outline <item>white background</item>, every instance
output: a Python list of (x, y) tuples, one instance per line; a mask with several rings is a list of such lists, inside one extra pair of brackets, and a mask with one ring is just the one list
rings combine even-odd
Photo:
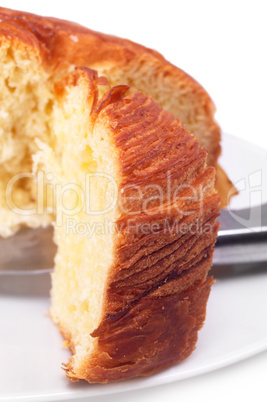
[[(108, 1), (86, 0), (58, 1), (2, 0), (1, 6), (72, 20), (96, 30), (128, 38), (159, 51), (170, 61), (189, 73), (207, 89), (217, 106), (216, 118), (224, 131), (255, 143), (267, 149), (267, 129), (266, 125), (267, 95), (267, 59), (266, 55), (267, 41), (267, 14), (265, 1), (225, 1), (187, 0), (179, 1), (161, 0), (161, 2), (140, 0), (130, 1)], [(267, 352), (246, 361), (218, 371), (174, 384), (114, 397), (116, 401), (184, 401), (232, 401), (236, 400), (249, 401), (267, 401)], [(110, 398), (102, 398), (103, 402)]]

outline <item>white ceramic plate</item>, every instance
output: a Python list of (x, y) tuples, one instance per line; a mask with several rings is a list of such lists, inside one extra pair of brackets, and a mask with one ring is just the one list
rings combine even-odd
[[(267, 349), (267, 268), (255, 273), (232, 277), (219, 278), (213, 287), (208, 304), (206, 323), (200, 332), (196, 349), (187, 360), (155, 375), (114, 384), (92, 385), (85, 383), (69, 383), (60, 367), (62, 362), (66, 362), (70, 356), (68, 350), (60, 347), (62, 338), (46, 313), (49, 307), (49, 296), (50, 280), (48, 274), (23, 276), (0, 276), (0, 401), (56, 401), (113, 394), (177, 381), (213, 370), (241, 360)], [(267, 202), (267, 159), (265, 151), (232, 136), (224, 135), (222, 165), (227, 170), (235, 184), (239, 183), (240, 194), (232, 202), (233, 208), (246, 207), (251, 203)]]

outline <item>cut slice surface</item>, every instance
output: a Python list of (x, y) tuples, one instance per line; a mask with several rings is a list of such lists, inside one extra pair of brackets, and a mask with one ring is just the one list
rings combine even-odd
[[(122, 86), (107, 89), (107, 83), (90, 70), (83, 67), (56, 85), (56, 103), (54, 111), (54, 149), (40, 143), (41, 150), (36, 158), (39, 167), (48, 174), (52, 173), (56, 199), (55, 239), (58, 247), (53, 277), (51, 314), (71, 348), (73, 355), (66, 368), (67, 374), (72, 380), (85, 379), (91, 382), (115, 381), (156, 371), (188, 356), (192, 351), (205, 316), (205, 308), (212, 280), (205, 280), (211, 263), (212, 251), (218, 228), (216, 219), (220, 202), (214, 188), (214, 168), (206, 168), (206, 151), (200, 148), (195, 138), (186, 132), (181, 123), (166, 112), (148, 96), (137, 92), (127, 93), (128, 87)], [(160, 334), (161, 320), (166, 320), (166, 328)], [(168, 341), (171, 322), (174, 327)], [(183, 327), (183, 336), (179, 332)]]
[[(0, 235), (9, 236), (22, 225), (35, 226), (53, 223), (58, 250), (53, 276), (51, 315), (71, 348), (72, 356), (66, 367), (66, 375), (74, 381), (84, 379), (90, 382), (116, 381), (155, 372), (187, 357), (195, 347), (198, 331), (204, 323), (207, 300), (212, 282), (207, 276), (211, 263), (218, 226), (216, 219), (219, 208), (219, 198), (214, 189), (214, 169), (206, 166), (207, 153), (177, 119), (142, 91), (150, 93), (170, 111), (179, 113), (198, 130), (205, 145), (211, 137), (211, 154), (216, 161), (219, 150), (219, 129), (213, 119), (213, 107), (210, 98), (194, 80), (168, 63), (157, 53), (125, 40), (96, 33), (71, 23), (0, 9), (1, 56), (0, 99), (1, 137)], [(109, 76), (111, 83), (87, 67), (93, 65)], [(118, 84), (130, 82), (140, 91)], [(75, 69), (75, 62), (85, 67)], [(10, 194), (6, 191), (11, 182)], [(70, 38), (77, 35), (75, 43)], [(201, 125), (203, 112), (205, 123)]]
[(40, 67), (40, 54), (32, 48), (26, 46), (17, 40), (4, 41), (0, 39), (0, 177), (0, 236), (8, 236), (19, 228), (23, 224), (34, 227), (51, 222), (49, 214), (39, 214), (36, 207), (37, 201), (37, 187), (32, 174), (32, 156), (38, 149), (35, 139), (37, 138), (51, 145), (50, 129), (53, 100), (53, 85), (44, 69)]
[[(117, 218), (118, 212), (114, 202), (117, 196), (118, 173), (116, 163), (116, 149), (104, 126), (99, 126), (93, 122), (91, 111), (95, 98), (97, 87), (97, 77), (95, 73), (86, 69), (81, 69), (74, 77), (76, 83), (70, 82), (63, 94), (58, 95), (59, 101), (55, 109), (55, 136), (57, 144), (56, 150), (45, 146), (42, 153), (38, 155), (38, 159), (44, 164), (46, 173), (53, 172), (53, 186), (57, 191), (55, 233), (55, 238), (58, 248), (55, 264), (55, 270), (52, 276), (53, 281), (52, 296), (52, 307), (51, 312), (54, 319), (75, 345), (77, 359), (89, 353), (95, 340), (90, 335), (100, 322), (108, 272), (113, 263), (114, 253), (114, 225)], [(90, 89), (90, 85), (95, 85), (94, 89)], [(63, 81), (66, 86), (68, 81)]]
[[(201, 85), (186, 73), (170, 63), (156, 51), (122, 38), (96, 32), (74, 23), (53, 18), (43, 17), (24, 12), (0, 8), (0, 17), (1, 21), (0, 34), (4, 37), (13, 37), (39, 52), (43, 66), (49, 74), (56, 76), (56, 80), (65, 76), (75, 66), (84, 66), (98, 71), (99, 75), (103, 75), (108, 78), (112, 86), (123, 84), (130, 85), (134, 88), (153, 97), (161, 106), (185, 124), (186, 129), (197, 137), (201, 145), (208, 149), (208, 165), (217, 167), (217, 162), (221, 151), (220, 146), (220, 128), (214, 119), (215, 107), (209, 95)], [(227, 196), (232, 185), (224, 174), (218, 174), (218, 188), (223, 201), (228, 201)]]

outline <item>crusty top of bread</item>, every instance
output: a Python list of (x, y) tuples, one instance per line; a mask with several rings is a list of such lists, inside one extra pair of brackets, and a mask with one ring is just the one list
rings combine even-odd
[[(190, 92), (195, 99), (201, 110), (207, 128), (198, 136), (197, 127), (194, 134), (199, 138), (203, 138), (202, 146), (206, 146), (209, 152), (208, 164), (215, 166), (220, 152), (220, 128), (214, 119), (215, 107), (209, 95), (199, 83), (186, 73), (169, 62), (158, 52), (128, 40), (94, 31), (75, 23), (54, 18), (37, 16), (29, 13), (0, 8), (0, 16), (1, 20), (0, 33), (23, 42), (34, 49), (42, 52), (42, 62), (60, 75), (72, 65), (89, 67), (98, 70), (104, 70), (106, 76), (107, 71), (114, 68), (118, 70), (130, 69), (132, 65), (139, 68), (146, 63), (148, 72), (160, 77), (160, 81), (163, 86), (167, 84), (172, 88), (174, 94), (179, 85), (179, 91)], [(175, 110), (171, 110), (165, 109), (171, 112), (185, 124), (189, 126), (189, 121), (185, 121), (179, 116), (175, 115)], [(130, 84), (122, 81), (114, 84)], [(136, 89), (146, 92), (141, 87)], [(148, 90), (148, 95), (155, 96)]]
[[(206, 112), (210, 136), (219, 132), (213, 118), (213, 105), (207, 94), (196, 82), (155, 52), (124, 40), (96, 33), (71, 23), (0, 9), (2, 46), (11, 44), (6, 60), (13, 53), (13, 69), (16, 69), (16, 58), (21, 49), (26, 64), (30, 66), (24, 92), (29, 92), (42, 85), (51, 91), (34, 93), (35, 98), (53, 99), (53, 107), (41, 108), (37, 120), (41, 123), (40, 115), (53, 110), (53, 118), (42, 121), (47, 130), (41, 135), (35, 148), (27, 149), (29, 158), (38, 151), (36, 166), (58, 174), (58, 184), (70, 183), (75, 173), (75, 184), (91, 167), (92, 159), (99, 171), (115, 172), (121, 209), (111, 213), (111, 221), (116, 224), (117, 234), (98, 238), (67, 236), (65, 222), (54, 227), (58, 250), (53, 278), (51, 315), (60, 328), (73, 351), (73, 355), (66, 368), (67, 376), (73, 380), (85, 379), (91, 382), (115, 381), (151, 373), (187, 357), (195, 347), (197, 333), (204, 321), (206, 304), (213, 279), (206, 276), (212, 261), (213, 248), (218, 228), (216, 221), (219, 208), (219, 199), (214, 187), (214, 167), (206, 167), (207, 152), (173, 115), (163, 108), (150, 96), (127, 86), (114, 84), (116, 73), (125, 70), (130, 65), (137, 66), (138, 76), (142, 76), (138, 68), (142, 66), (147, 74), (153, 73), (161, 81), (160, 94), (169, 85), (168, 96), (177, 92), (171, 85), (177, 82), (181, 90), (190, 90), (197, 107), (201, 107), (200, 117)], [(13, 88), (19, 89), (21, 75), (11, 88), (5, 82), (12, 106), (11, 119), (18, 100), (14, 97)], [(110, 68), (111, 85), (87, 67), (94, 67), (102, 74)], [(95, 222), (91, 216), (82, 213), (75, 215), (76, 223)], [(30, 134), (33, 143), (36, 136), (31, 124), (23, 134), (26, 145)], [(132, 201), (132, 193), (136, 187), (143, 192), (143, 198)], [(214, 135), (214, 148), (210, 155), (215, 157), (218, 150), (218, 138)], [(33, 106), (23, 118), (30, 120), (38, 101)], [(101, 202), (110, 194), (105, 187), (99, 198)], [(32, 84), (32, 67), (40, 73)], [(18, 127), (18, 141), (20, 145), (23, 130)], [(55, 135), (55, 141), (47, 142), (49, 135)], [(157, 197), (157, 187), (161, 188), (161, 198)], [(128, 84), (117, 77), (118, 84)], [(147, 224), (149, 232), (142, 230)], [(204, 230), (207, 223), (209, 233)], [(107, 86), (103, 93), (101, 86)], [(11, 163), (12, 157), (5, 164)]]
[(49, 56), (46, 61), (51, 65), (58, 66), (58, 61), (61, 57), (78, 66), (82, 66), (86, 63), (103, 63), (115, 62), (119, 66), (145, 54), (146, 56), (159, 60), (167, 66), (171, 67), (167, 74), (173, 74), (172, 67), (183, 76), (184, 80), (188, 80), (187, 84), (191, 82), (202, 88), (204, 94), (209, 98), (209, 96), (196, 80), (182, 70), (176, 67), (166, 60), (159, 52), (136, 43), (129, 40), (91, 30), (76, 23), (51, 17), (43, 17), (30, 13), (13, 10), (6, 8), (0, 7), (0, 15), (1, 21), (0, 32), (18, 39), (28, 45), (41, 47), (48, 50)]

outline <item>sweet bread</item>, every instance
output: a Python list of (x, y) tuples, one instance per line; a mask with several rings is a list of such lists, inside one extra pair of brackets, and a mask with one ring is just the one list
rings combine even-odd
[[(168, 112), (172, 104), (169, 98), (174, 76), (186, 95), (179, 96), (179, 104), (185, 107), (185, 115), (196, 116), (196, 109), (206, 113), (199, 132), (206, 127), (207, 138), (214, 138), (209, 161), (215, 165), (219, 150), (219, 129), (213, 119), (213, 105), (205, 91), (191, 78), (169, 64), (157, 53), (127, 41), (95, 33), (75, 24), (0, 8), (1, 89), (0, 94), (0, 155), (1, 169), (0, 190), (1, 236), (9, 236), (23, 225), (34, 227), (53, 223), (55, 240), (58, 247), (52, 279), (51, 304), (51, 317), (58, 326), (72, 352), (72, 357), (65, 366), (67, 377), (74, 381), (83, 379), (92, 382), (109, 382), (150, 374), (186, 358), (195, 348), (197, 333), (204, 321), (207, 302), (213, 279), (207, 278), (217, 234), (220, 200), (214, 187), (215, 168), (207, 165), (207, 152), (172, 113)], [(141, 81), (144, 70), (158, 83), (147, 91)], [(133, 86), (126, 85), (132, 79)]]
[[(27, 53), (31, 54), (30, 47), (34, 53), (39, 54), (41, 66), (49, 76), (51, 81), (64, 77), (74, 66), (83, 66), (97, 70), (100, 76), (105, 75), (112, 86), (125, 84), (151, 96), (167, 111), (171, 113), (182, 122), (187, 130), (198, 138), (200, 145), (205, 147), (208, 152), (208, 165), (213, 166), (219, 171), (217, 188), (223, 205), (227, 202), (227, 195), (232, 184), (217, 163), (220, 152), (220, 129), (214, 118), (215, 107), (210, 97), (200, 84), (187, 74), (167, 61), (157, 52), (127, 40), (93, 31), (74, 23), (53, 18), (42, 17), (23, 12), (0, 8), (1, 30), (3, 37), (1, 41), (5, 41), (5, 35), (23, 43), (28, 48)], [(12, 155), (12, 149), (8, 153)]]

